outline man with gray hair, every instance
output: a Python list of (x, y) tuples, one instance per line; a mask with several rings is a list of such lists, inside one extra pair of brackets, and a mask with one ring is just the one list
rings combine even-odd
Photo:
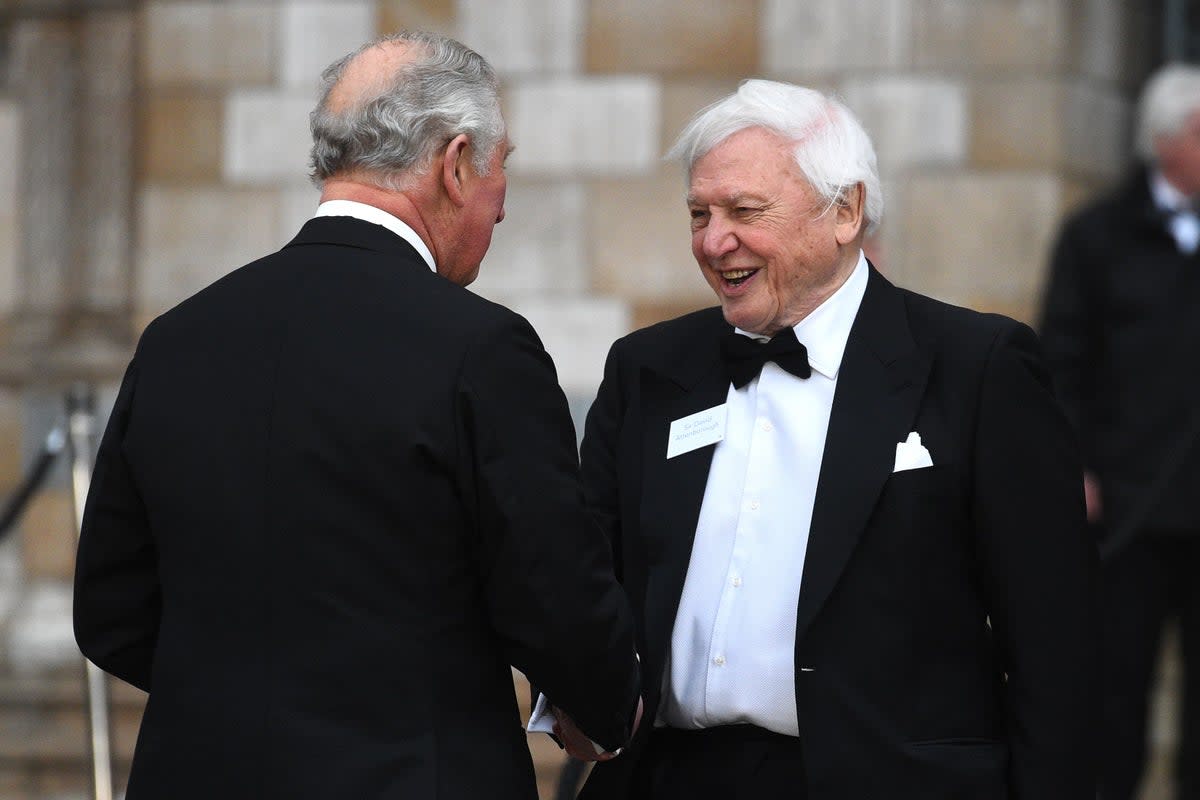
[[(1094, 546), (1086, 536), (1078, 459), (1028, 326), (954, 307), (894, 287), (864, 258), (862, 240), (880, 221), (883, 205), (872, 142), (847, 107), (813, 90), (754, 79), (697, 116), (671, 151), (686, 168), (692, 253), (720, 305), (633, 333), (613, 345), (582, 444), (582, 466), (588, 501), (604, 527), (634, 608), (647, 718), (622, 756), (595, 766), (581, 798), (668, 800), (771, 798), (828, 800), (1093, 800)], [(557, 722), (574, 755), (588, 757), (588, 746), (562, 711)]]
[(1102, 800), (1135, 799), (1146, 759), (1149, 705), (1163, 629), (1168, 618), (1178, 616), (1183, 660), (1181, 735), (1175, 773), (1178, 800), (1200, 799), (1200, 502), (1200, 344), (1200, 225), (1196, 204), (1200, 196), (1200, 67), (1170, 64), (1153, 75), (1144, 88), (1138, 113), (1136, 143), (1140, 163), (1118, 188), (1073, 214), (1064, 224), (1054, 250), (1040, 326), (1046, 354), (1063, 405), (1082, 443), (1088, 516), (1102, 545), (1103, 659)]
[(572, 424), (549, 357), (526, 320), (467, 291), (504, 211), (507, 137), (491, 66), (461, 43), (433, 34), (401, 34), (371, 43), (330, 67), (311, 123), (313, 175), (323, 190), (317, 214), (284, 249), (234, 272), (150, 323), (126, 374), (101, 446), (79, 546), (75, 598), (75, 634), (84, 653), (104, 669), (150, 693), (126, 796), (130, 800), (536, 800), (534, 775), (514, 693), (511, 664), (521, 669), (608, 751), (627, 742), (638, 702), (638, 676), (629, 608), (613, 573), (610, 551), (583, 505)]

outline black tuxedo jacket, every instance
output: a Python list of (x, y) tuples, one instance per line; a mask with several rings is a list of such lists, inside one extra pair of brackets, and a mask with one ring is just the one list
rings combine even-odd
[(572, 424), (550, 359), (524, 319), (433, 274), (409, 244), (382, 227), (349, 218), (318, 218), (279, 252), (234, 272), (151, 323), (141, 339), (102, 441), (79, 546), (75, 602), (76, 635), (84, 654), (111, 673), (150, 692), (126, 796), (131, 800), (245, 798), (382, 800), (536, 798), (532, 767), (513, 691), (510, 663), (521, 669), (606, 747), (623, 745), (638, 691), (631, 619), (605, 546), (583, 504)]
[[(1200, 532), (1200, 442), (1196, 438), (1200, 371), (1195, 368), (1200, 349), (1200, 254), (1182, 254), (1169, 231), (1167, 217), (1155, 206), (1145, 169), (1139, 169), (1113, 192), (1075, 213), (1065, 222), (1056, 245), (1043, 304), (1040, 334), (1061, 403), (1078, 431), (1086, 466), (1101, 479), (1105, 523), (1110, 534), (1136, 516), (1142, 516), (1140, 528), (1172, 533)], [(1161, 484), (1157, 497), (1144, 497), (1149, 486)], [(1162, 475), (1172, 461), (1177, 462), (1172, 475)], [(1137, 515), (1135, 509), (1148, 502), (1147, 513)]]
[[(894, 287), (873, 270), (839, 372), (819, 479), (798, 606), (795, 648), (797, 715), (811, 800), (1094, 800), (1091, 736), (1095, 713), (1095, 549), (1085, 532), (1079, 464), (1068, 426), (1056, 407), (1029, 328), (1007, 319), (955, 308)], [(718, 356), (719, 340), (731, 329), (716, 307), (636, 332), (613, 345), (597, 400), (589, 414), (582, 453), (585, 490), (613, 545), (620, 576), (635, 608), (649, 722), (657, 713), (665, 662), (714, 445), (665, 459), (670, 421), (724, 402), (729, 384)], [(638, 764), (650, 725), (645, 723), (625, 755), (594, 770), (583, 798), (644, 797)], [(896, 447), (912, 430), (920, 433), (935, 466), (893, 474)]]

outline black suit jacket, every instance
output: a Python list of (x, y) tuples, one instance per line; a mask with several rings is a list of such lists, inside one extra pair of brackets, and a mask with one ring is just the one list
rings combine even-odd
[[(1141, 503), (1149, 504), (1138, 527), (1173, 533), (1200, 531), (1200, 506), (1194, 501), (1200, 489), (1200, 417), (1197, 412), (1200, 372), (1195, 367), (1200, 351), (1200, 254), (1180, 254), (1164, 214), (1154, 204), (1146, 171), (1140, 168), (1113, 192), (1073, 214), (1064, 224), (1054, 250), (1039, 327), (1047, 359), (1063, 406), (1078, 431), (1087, 467), (1101, 480), (1105, 522), (1111, 535), (1131, 521)], [(1149, 487), (1158, 483), (1157, 497), (1144, 497)], [(1173, 474), (1163, 475), (1174, 460)]]
[[(1067, 424), (1056, 407), (1029, 328), (1002, 317), (977, 314), (896, 289), (872, 269), (839, 373), (819, 479), (798, 606), (795, 649), (797, 713), (811, 800), (1094, 800), (1091, 733), (1095, 715), (1095, 552), (1085, 532), (1077, 456)], [(585, 490), (613, 545), (621, 578), (635, 608), (649, 722), (657, 713), (666, 656), (714, 446), (665, 459), (670, 421), (724, 402), (729, 384), (718, 357), (718, 341), (730, 328), (715, 307), (637, 332), (613, 345), (597, 400), (589, 415), (582, 453)], [(650, 725), (645, 724), (624, 756), (596, 767), (584, 798), (641, 797), (638, 763)], [(912, 430), (920, 433), (935, 466), (893, 474), (896, 447)]]
[(105, 670), (150, 692), (126, 796), (132, 800), (237, 798), (411, 800), (422, 798), (536, 798), (533, 771), (513, 692), (510, 664), (520, 668), (600, 742), (613, 748), (624, 743), (637, 692), (631, 620), (605, 545), (583, 507), (572, 424), (549, 357), (524, 319), (433, 274), (408, 243), (384, 228), (347, 217), (311, 220), (285, 249), (232, 273), (151, 323), (138, 344), (101, 445), (79, 545), (75, 602), (76, 635), (83, 652)]

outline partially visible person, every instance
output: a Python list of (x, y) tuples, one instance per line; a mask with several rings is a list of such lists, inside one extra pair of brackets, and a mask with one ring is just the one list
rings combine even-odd
[(474, 280), (496, 224), (504, 218), (505, 158), (510, 150), (493, 70), (477, 53), (444, 36), (414, 33), (383, 38), (340, 60), (324, 73), (324, 93), (311, 118), (313, 176), (324, 188), (317, 214), (285, 248), (227, 276), (152, 322), (140, 340), (102, 442), (84, 520), (76, 573), (75, 630), (82, 651), (105, 670), (149, 692), (126, 797), (130, 800), (534, 800), (538, 793), (514, 694), (510, 664), (519, 667), (606, 749), (616, 750), (630, 737), (639, 678), (628, 606), (613, 574), (610, 551), (583, 506), (572, 423), (550, 359), (528, 322), (462, 288)]
[[(706, 800), (720, 798), (811, 800), (1095, 800), (1093, 735), (1096, 691), (1095, 547), (1086, 532), (1079, 460), (1030, 329), (1012, 320), (950, 306), (893, 286), (865, 259), (863, 237), (881, 221), (883, 202), (873, 145), (848, 108), (815, 90), (753, 79), (693, 119), (672, 151), (687, 171), (692, 254), (721, 305), (635, 332), (613, 344), (582, 444), (582, 467), (589, 504), (603, 526), (634, 609), (644, 678), (645, 720), (622, 756), (595, 766), (581, 796), (590, 800)], [(558, 724), (576, 754), (588, 754), (562, 713)]]
[(1180, 622), (1184, 670), (1181, 739), (1176, 762), (1177, 800), (1200, 800), (1200, 366), (1200, 225), (1195, 204), (1200, 194), (1200, 67), (1169, 64), (1150, 78), (1141, 96), (1136, 133), (1139, 164), (1119, 186), (1066, 220), (1054, 249), (1039, 329), (1060, 399), (1079, 436), (1083, 453), (1088, 517), (1096, 529), (1104, 555), (1102, 585), (1104, 632), (1102, 800), (1133, 800), (1147, 763), (1149, 699), (1165, 622), (1174, 615)]

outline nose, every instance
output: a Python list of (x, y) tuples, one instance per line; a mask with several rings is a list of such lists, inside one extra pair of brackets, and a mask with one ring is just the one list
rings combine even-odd
[(505, 217), (505, 210), (503, 206), (501, 206), (496, 219), (497, 224), (503, 221)]
[(705, 256), (711, 260), (717, 259), (736, 249), (738, 242), (732, 228), (720, 214), (712, 214), (703, 230), (702, 250)]

